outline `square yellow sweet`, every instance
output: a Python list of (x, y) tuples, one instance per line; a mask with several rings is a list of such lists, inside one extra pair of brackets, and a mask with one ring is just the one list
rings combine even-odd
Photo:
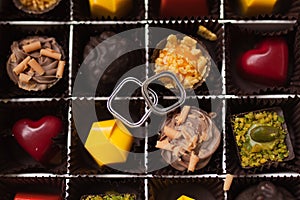
[(133, 142), (133, 138), (131, 134), (123, 124), (119, 121), (114, 119), (115, 120), (110, 120), (97, 122), (93, 123), (87, 139), (85, 143), (85, 147), (94, 159), (100, 166), (105, 165), (117, 163), (121, 163), (126, 162), (127, 158)]
[(271, 14), (277, 1), (278, 0), (240, 0), (241, 7), (243, 15), (248, 16), (253, 16), (261, 14)]
[(195, 200), (195, 199), (188, 197), (184, 195), (183, 195), (176, 200)]
[(102, 16), (106, 18), (110, 16), (111, 18), (115, 17), (119, 18), (124, 16), (128, 14), (132, 8), (133, 6), (133, 4), (132, 0), (89, 0), (90, 4), (90, 9), (92, 16), (98, 17), (102, 17)]

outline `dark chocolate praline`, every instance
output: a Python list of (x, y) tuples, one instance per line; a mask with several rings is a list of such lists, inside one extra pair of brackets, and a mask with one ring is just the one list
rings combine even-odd
[(252, 186), (249, 188), (248, 188), (238, 195), (235, 199), (236, 200), (295, 200), (296, 198), (288, 191), (285, 188), (276, 186), (272, 183), (268, 181), (265, 181), (260, 183), (256, 186)]
[[(109, 94), (113, 90), (114, 86), (121, 77), (128, 69), (129, 64), (135, 59), (132, 54), (128, 54), (122, 55), (128, 51), (126, 51), (131, 45), (130, 41), (125, 38), (122, 38), (118, 36), (113, 37), (116, 33), (109, 31), (105, 31), (98, 36), (90, 37), (90, 40), (86, 46), (85, 46), (83, 55), (84, 59), (84, 64), (87, 68), (88, 77), (86, 83), (94, 86), (99, 84), (97, 91), (99, 91), (103, 94)], [(107, 60), (111, 60), (115, 60), (111, 63), (108, 63)], [(105, 43), (101, 42), (105, 41)], [(106, 39), (111, 38), (108, 40)], [(100, 45), (98, 44), (103, 43)]]

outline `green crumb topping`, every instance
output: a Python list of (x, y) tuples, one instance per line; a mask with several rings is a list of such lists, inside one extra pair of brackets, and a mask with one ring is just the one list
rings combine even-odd
[(86, 195), (82, 197), (81, 196), (81, 200), (136, 200), (136, 195), (132, 194), (107, 194), (103, 195)]
[(281, 115), (280, 117), (276, 112), (266, 111), (259, 112), (250, 112), (242, 116), (235, 117), (232, 121), (233, 126), (233, 130), (236, 142), (240, 152), (241, 163), (242, 167), (257, 167), (262, 165), (267, 162), (281, 162), (289, 156), (289, 152), (285, 143), (285, 139), (287, 134), (283, 127), (284, 119)]

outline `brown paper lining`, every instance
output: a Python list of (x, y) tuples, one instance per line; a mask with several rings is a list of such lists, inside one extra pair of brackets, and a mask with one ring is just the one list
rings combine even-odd
[[(72, 141), (70, 157), (70, 165), (69, 169), (71, 174), (121, 174), (125, 173), (140, 174), (145, 173), (144, 158), (140, 159), (139, 153), (143, 155), (144, 151), (145, 140), (143, 137), (145, 134), (145, 127), (135, 128), (132, 129), (127, 127), (134, 137), (133, 145), (130, 151), (133, 155), (128, 155), (127, 162), (116, 165), (106, 166), (99, 166), (85, 148), (83, 143), (80, 138), (78, 134), (88, 134), (91, 126), (93, 122), (89, 121), (89, 117), (85, 115), (81, 119), (80, 125), (76, 127), (74, 123), (74, 118), (72, 125)], [(107, 101), (97, 101), (95, 104), (98, 120), (99, 121), (114, 119), (108, 110), (106, 106)], [(87, 100), (76, 100), (76, 102), (73, 102), (73, 113), (77, 115), (81, 113), (85, 113), (85, 107), (92, 104), (92, 102)], [(131, 109), (129, 108), (133, 118), (137, 117), (138, 118), (137, 114), (138, 110), (146, 108), (145, 107), (140, 100), (135, 100), (132, 104)], [(118, 170), (122, 168), (122, 171)], [(138, 155), (134, 155), (135, 153)]]
[[(7, 73), (6, 68), (6, 63), (11, 53), (10, 47), (13, 41), (18, 41), (23, 39), (29, 36), (35, 36), (33, 35), (41, 36), (54, 37), (63, 49), (64, 51), (64, 60), (68, 61), (69, 49), (68, 45), (69, 41), (69, 27), (59, 25), (49, 26), (44, 25), (38, 26), (28, 25), (24, 26), (14, 25), (2, 25), (0, 28), (0, 38), (5, 38), (5, 40), (1, 40), (2, 44), (0, 48), (0, 57), (1, 55), (0, 64), (0, 71), (1, 69), (0, 78), (0, 83), (2, 86), (0, 89), (0, 98), (26, 98), (33, 97), (48, 98), (52, 98), (67, 97), (68, 95), (69, 69), (69, 65), (67, 61), (64, 71), (63, 78), (57, 82), (54, 86), (46, 90), (37, 92), (33, 91), (28, 91), (21, 89), (11, 81)], [(15, 34), (10, 34), (13, 32)]]
[[(299, 172), (300, 166), (299, 168), (300, 159), (299, 155), (300, 149), (300, 136), (296, 130), (300, 129), (299, 118), (300, 102), (299, 98), (279, 99), (252, 99), (249, 98), (245, 99), (232, 99), (228, 100), (227, 105), (226, 133), (226, 169), (228, 173), (232, 174), (241, 175), (259, 173), (266, 173), (291, 172)], [(234, 140), (229, 116), (236, 114), (268, 108), (272, 108), (273, 107), (280, 107), (282, 108), (294, 151), (296, 157), (292, 160), (287, 162), (273, 163), (269, 165), (265, 166), (261, 166), (256, 168), (247, 169), (243, 169), (240, 164)]]
[(296, 19), (299, 17), (300, 9), (300, 1), (298, 0), (290, 0), (288, 1), (284, 0), (280, 0), (275, 7), (273, 12), (271, 13), (273, 14), (262, 14), (255, 16), (250, 17), (244, 16), (240, 13), (238, 0), (225, 0), (224, 5), (224, 13), (225, 19), (247, 20), (289, 20)]
[(69, 187), (68, 191), (67, 191), (69, 195), (68, 199), (71, 200), (76, 199), (80, 199), (80, 197), (84, 195), (99, 194), (104, 194), (107, 192), (114, 191), (120, 193), (128, 193), (135, 194), (137, 198), (137, 200), (141, 200), (145, 199), (144, 184), (143, 179), (131, 178), (132, 179), (114, 178), (110, 179), (96, 178), (87, 178), (80, 177), (76, 178), (72, 178), (69, 183)]
[[(205, 192), (209, 193), (217, 200), (224, 200), (223, 187), (223, 182), (221, 179), (213, 178), (193, 178), (185, 179), (187, 178), (177, 179), (172, 179), (156, 178), (154, 179), (150, 179), (149, 183), (149, 200), (153, 200), (174, 199), (179, 197), (182, 195), (184, 195), (198, 199), (199, 198), (203, 198), (202, 194), (198, 194), (201, 190)], [(204, 197), (208, 199), (207, 195)], [(171, 199), (170, 195), (173, 197)], [(209, 200), (211, 199), (213, 198), (209, 198)]]
[[(201, 42), (206, 48), (212, 59), (217, 66), (215, 70), (211, 70), (206, 80), (210, 85), (209, 89), (205, 82), (199, 87), (194, 90), (190, 91), (186, 91), (188, 95), (209, 95), (207, 94), (215, 95), (222, 94), (222, 86), (223, 88), (222, 82), (221, 73), (223, 53), (223, 29), (222, 25), (217, 22), (210, 21), (204, 21), (204, 20), (199, 23), (198, 22), (192, 23), (190, 21), (186, 23), (185, 22), (179, 23), (180, 22), (170, 23), (172, 22), (156, 23), (150, 24), (149, 39), (150, 39), (149, 43), (151, 47), (155, 47), (160, 41), (168, 37), (169, 34), (173, 33), (174, 30), (176, 35), (178, 31), (179, 32), (192, 37), (197, 40)], [(217, 35), (217, 40), (213, 42), (205, 39), (198, 35), (197, 36), (197, 32), (199, 25), (203, 25)], [(154, 49), (150, 48), (149, 55), (151, 66), (154, 63), (156, 54)], [(165, 34), (161, 33), (154, 33), (151, 31), (151, 27), (157, 28), (155, 27), (170, 29), (165, 31)], [(154, 73), (152, 69), (149, 70), (150, 75), (153, 75)]]
[[(294, 94), (299, 92), (299, 78), (300, 64), (299, 60), (296, 56), (300, 51), (299, 47), (300, 37), (295, 24), (287, 25), (279, 25), (265, 24), (261, 25), (249, 24), (242, 24), (238, 25), (228, 24), (226, 27), (227, 40), (225, 45), (227, 50), (226, 53), (226, 86), (227, 94), (244, 95), (271, 94)], [(257, 42), (269, 37), (281, 37), (286, 40), (289, 48), (289, 58), (288, 81), (284, 86), (274, 87), (257, 84), (246, 80), (241, 77), (237, 71), (237, 59), (240, 55), (248, 50), (252, 49)], [(244, 38), (247, 38), (246, 42)]]
[(228, 195), (228, 199), (234, 199), (243, 191), (252, 186), (257, 186), (260, 182), (265, 181), (269, 181), (278, 187), (282, 187), (291, 193), (295, 198), (296, 199), (299, 197), (300, 193), (300, 186), (299, 177), (268, 177), (270, 178), (264, 177), (259, 178), (257, 177), (241, 177), (239, 178), (234, 178), (230, 189), (227, 193)]
[[(182, 19), (186, 19), (190, 20), (195, 19), (197, 20), (202, 19), (215, 19), (219, 18), (220, 10), (220, 1), (218, 0), (211, 0), (207, 1), (209, 9), (209, 15), (207, 16), (201, 16), (185, 17)], [(149, 19), (159, 20), (161, 19), (165, 19), (163, 20), (169, 19), (180, 20), (181, 18), (182, 17), (174, 16), (170, 17), (172, 18), (165, 18), (161, 17), (159, 12), (160, 8), (160, 0), (152, 0), (150, 1), (149, 2)]]
[[(1, 139), (0, 159), (1, 165), (0, 172), (1, 174), (24, 173), (51, 173), (62, 174), (66, 172), (67, 162), (67, 143), (68, 121), (68, 116), (69, 102), (62, 100), (58, 101), (54, 100), (49, 102), (17, 103), (0, 103), (0, 108), (2, 114), (0, 120), (4, 126), (0, 129)], [(60, 135), (53, 139), (54, 144), (60, 149), (59, 157), (54, 165), (43, 165), (32, 158), (15, 140), (12, 135), (11, 129), (13, 125), (18, 119), (28, 118), (33, 120), (37, 120), (46, 115), (53, 115), (58, 117), (62, 119), (64, 126), (64, 130)], [(37, 110), (40, 112), (33, 112), (33, 110)]]

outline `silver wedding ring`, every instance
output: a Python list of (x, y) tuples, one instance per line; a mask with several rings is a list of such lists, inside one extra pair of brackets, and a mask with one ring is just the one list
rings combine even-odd
[[(116, 118), (122, 121), (126, 125), (133, 128), (142, 126), (152, 112), (159, 115), (164, 115), (172, 111), (181, 106), (184, 102), (186, 98), (186, 93), (182, 85), (174, 73), (166, 71), (159, 74), (153, 76), (142, 82), (136, 78), (132, 77), (125, 78), (114, 90), (110, 96), (107, 102), (107, 107), (111, 114)], [(142, 118), (137, 122), (132, 122), (124, 117), (113, 108), (113, 102), (116, 98), (121, 89), (127, 84), (133, 83), (141, 87), (142, 95), (148, 108)], [(159, 108), (158, 103), (159, 99), (157, 93), (152, 89), (148, 86), (155, 81), (162, 78), (166, 78), (171, 79), (175, 83), (176, 89), (178, 89), (179, 93), (178, 97), (178, 101), (170, 106), (165, 108)]]

